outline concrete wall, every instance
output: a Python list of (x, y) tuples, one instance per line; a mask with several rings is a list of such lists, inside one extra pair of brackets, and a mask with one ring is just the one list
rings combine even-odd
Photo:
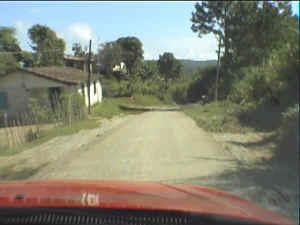
[(0, 114), (7, 113), (9, 118), (13, 118), (18, 116), (22, 113), (27, 112), (27, 107), (30, 94), (31, 90), (36, 89), (46, 89), (52, 87), (64, 87), (65, 85), (58, 82), (53, 81), (38, 77), (26, 72), (20, 71), (16, 72), (5, 76), (0, 79), (0, 92), (4, 92), (7, 93), (8, 101), (8, 109), (0, 109)]
[[(102, 101), (102, 88), (101, 84), (99, 80), (95, 81), (97, 82), (92, 82), (90, 86), (90, 93), (91, 105), (93, 105), (97, 103)], [(82, 86), (78, 91), (79, 93), (84, 95), (85, 101), (86, 106), (88, 106), (88, 90), (86, 82), (84, 85), (84, 94), (82, 91)], [(96, 90), (94, 89), (96, 86)]]

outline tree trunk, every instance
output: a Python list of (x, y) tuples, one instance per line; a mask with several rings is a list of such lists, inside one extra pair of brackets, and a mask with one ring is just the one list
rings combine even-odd
[(218, 43), (219, 41), (218, 46), (218, 54), (217, 69), (216, 77), (215, 92), (215, 100), (217, 103), (218, 99), (218, 90), (219, 80), (220, 64), (220, 56), (221, 42), (221, 38), (219, 38)]
[(228, 15), (228, 5), (226, 5), (224, 11), (224, 17), (225, 15), (224, 20), (224, 58), (226, 63), (228, 59), (228, 28), (227, 30), (228, 26), (228, 17), (227, 19)]

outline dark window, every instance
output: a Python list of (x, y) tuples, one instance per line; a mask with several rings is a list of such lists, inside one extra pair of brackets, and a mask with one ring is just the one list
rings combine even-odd
[(97, 93), (96, 88), (96, 81), (94, 81), (94, 94), (96, 94)]
[(0, 109), (8, 109), (8, 96), (6, 92), (0, 92)]
[(52, 110), (55, 111), (57, 107), (58, 104), (62, 102), (59, 101), (61, 93), (61, 89), (57, 87), (53, 87), (48, 89), (49, 96), (49, 100), (51, 105)]

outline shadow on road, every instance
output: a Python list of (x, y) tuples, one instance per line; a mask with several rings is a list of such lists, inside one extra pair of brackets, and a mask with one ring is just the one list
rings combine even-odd
[[(161, 183), (174, 184), (187, 184), (205, 186), (218, 189), (224, 191), (229, 192), (251, 201), (271, 210), (273, 210), (282, 215), (288, 217), (295, 222), (297, 222), (297, 202), (299, 198), (299, 185), (298, 181), (299, 171), (299, 162), (295, 151), (294, 157), (291, 157), (282, 159), (282, 153), (278, 150), (273, 158), (267, 160), (265, 159), (255, 162), (248, 163), (238, 159), (224, 159), (205, 157), (192, 158), (202, 164), (204, 160), (223, 161), (227, 161), (232, 162), (232, 167), (220, 173), (213, 176), (204, 176), (190, 177), (180, 178), (172, 180), (162, 180)], [(244, 143), (236, 142), (230, 142), (231, 144), (240, 145), (254, 151), (257, 146), (263, 146), (267, 143), (271, 142), (273, 137), (257, 142)]]
[(142, 112), (153, 111), (178, 111), (181, 109), (178, 107), (145, 107), (135, 106), (119, 105), (119, 108), (123, 110), (130, 111)]
[(28, 168), (15, 169), (19, 166), (23, 164), (21, 163), (17, 164), (15, 164), (3, 167), (0, 168), (0, 182), (3, 181), (22, 180), (28, 179), (29, 178), (38, 172), (39, 170), (48, 165), (48, 163), (45, 163), (37, 167), (33, 168)]

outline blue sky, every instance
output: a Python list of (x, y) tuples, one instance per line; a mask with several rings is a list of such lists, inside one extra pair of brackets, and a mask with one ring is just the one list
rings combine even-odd
[[(213, 35), (207, 35), (200, 39), (190, 30), (191, 24), (190, 20), (191, 14), (194, 9), (195, 2), (105, 2), (52, 2), (0, 2), (1, 11), (0, 20), (0, 26), (15, 26), (17, 30), (17, 37), (22, 48), (26, 50), (30, 50), (27, 30), (33, 25), (38, 23), (48, 26), (56, 32), (58, 36), (64, 38), (67, 44), (67, 54), (72, 53), (71, 49), (72, 43), (79, 42), (83, 45), (87, 45), (90, 38), (93, 40), (93, 50), (97, 50), (97, 45), (108, 41), (112, 41), (125, 36), (136, 36), (142, 41), (144, 50), (144, 57), (147, 59), (157, 59), (159, 54), (168, 51), (174, 53), (175, 57), (180, 58), (200, 60), (215, 59), (217, 44)], [(299, 14), (299, 3), (296, 1), (292, 3), (293, 12)]]

